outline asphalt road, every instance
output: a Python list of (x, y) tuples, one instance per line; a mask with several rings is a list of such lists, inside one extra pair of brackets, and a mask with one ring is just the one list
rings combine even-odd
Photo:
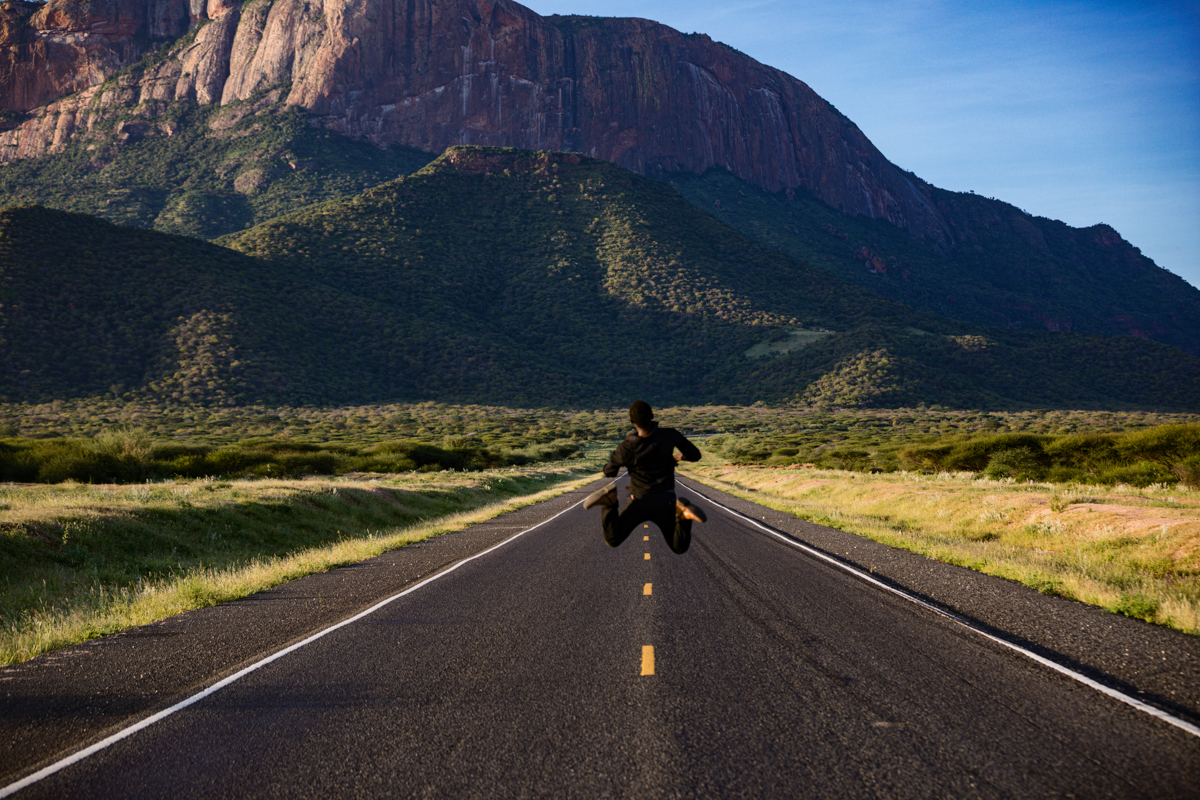
[(565, 513), (259, 668), (177, 712), (15, 793), (20, 798), (417, 797), (595, 797), (1194, 798), (1200, 795), (1200, 738), (1072, 680), (959, 624), (848, 573), (697, 498), (709, 515), (686, 555), (675, 556), (652, 526), (612, 550), (603, 544), (597, 513), (572, 505)]

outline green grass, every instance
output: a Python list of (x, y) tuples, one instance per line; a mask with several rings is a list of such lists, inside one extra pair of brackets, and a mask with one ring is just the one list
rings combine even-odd
[(560, 494), (595, 478), (595, 461), (567, 467), (498, 471), (468, 475), (448, 473), (351, 479), (312, 479), (304, 481), (194, 481), (135, 486), (106, 486), (0, 487), (0, 625), (0, 663), (13, 663), (55, 649), (161, 619), (188, 610), (239, 598), (301, 576), (360, 561), (386, 551), (479, 522), (509, 510)]

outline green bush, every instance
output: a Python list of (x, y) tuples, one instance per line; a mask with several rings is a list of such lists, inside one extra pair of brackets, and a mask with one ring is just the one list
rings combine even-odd
[(983, 471), (990, 465), (995, 455), (1009, 451), (1025, 451), (1029, 458), (1039, 463), (1044, 463), (1042, 437), (1033, 434), (1013, 433), (996, 435), (970, 438), (955, 445), (943, 461), (942, 468), (948, 471)]
[(1155, 620), (1160, 608), (1159, 601), (1141, 594), (1124, 594), (1112, 609), (1118, 613), (1151, 622)]
[(171, 462), (182, 457), (198, 457), (202, 458), (213, 450), (212, 446), (176, 442), (161, 444), (155, 444), (152, 449), (152, 456), (156, 461)]
[(36, 458), (27, 450), (15, 447), (5, 443), (0, 443), (0, 481), (24, 483), (37, 481), (40, 464)]
[(1145, 430), (1125, 434), (1118, 438), (1116, 445), (1117, 452), (1125, 461), (1145, 461), (1154, 463), (1168, 469), (1192, 456), (1200, 455), (1200, 424), (1159, 425)]
[(91, 443), (91, 449), (99, 455), (113, 458), (119, 461), (146, 465), (152, 460), (153, 452), (150, 436), (144, 429), (125, 426), (109, 429), (97, 435)]
[(947, 443), (940, 443), (931, 445), (916, 445), (903, 448), (899, 454), (898, 459), (900, 465), (907, 469), (944, 471), (946, 460), (956, 445)]
[(1056, 466), (1050, 468), (1045, 476), (1045, 480), (1050, 482), (1059, 484), (1072, 483), (1086, 483), (1091, 476), (1087, 471), (1076, 467), (1062, 466)]
[(898, 465), (908, 469), (982, 472), (990, 477), (1071, 482), (1123, 483), (1138, 486), (1179, 481), (1200, 485), (1200, 424), (1170, 424), (1127, 433), (1075, 433), (1057, 436), (1018, 432), (949, 438), (935, 443), (912, 445), (902, 448), (897, 455)]
[(1181, 483), (1190, 488), (1195, 489), (1200, 489), (1200, 455), (1196, 455), (1185, 459), (1174, 465), (1171, 470)]
[(868, 451), (850, 448), (837, 448), (824, 452), (823, 460), (837, 464), (837, 468), (849, 470), (864, 471), (873, 465)]
[(1018, 480), (1040, 480), (1045, 477), (1047, 470), (1034, 451), (1027, 447), (1022, 446), (1000, 450), (993, 453), (990, 457), (984, 472), (987, 477), (994, 479), (1012, 478)]
[(369, 456), (352, 458), (349, 463), (350, 469), (354, 471), (378, 473), (393, 473), (408, 472), (417, 470), (418, 466), (413, 460), (402, 454), (381, 454)]
[(295, 453), (281, 455), (275, 462), (278, 466), (278, 470), (287, 475), (319, 474), (324, 475), (334, 474), (339, 471), (342, 459), (336, 453), (324, 451), (323, 452)]
[(77, 444), (73, 446), (57, 448), (41, 463), (38, 472), (38, 483), (60, 483), (71, 480), (83, 483), (110, 483), (121, 482), (123, 478), (127, 479), (125, 464), (110, 456), (102, 455)]
[(191, 478), (206, 477), (215, 472), (205, 455), (197, 454), (176, 455), (166, 464), (166, 470), (172, 477)]
[(1116, 436), (1109, 434), (1074, 434), (1056, 438), (1045, 446), (1044, 451), (1049, 459), (1055, 464), (1079, 469), (1091, 474), (1097, 474), (1102, 467), (1116, 462), (1120, 458), (1116, 448)]
[(1125, 484), (1137, 487), (1145, 487), (1155, 483), (1173, 482), (1174, 476), (1160, 466), (1146, 461), (1135, 464), (1111, 467), (1101, 472), (1097, 479), (1099, 483), (1111, 485), (1118, 484)]
[(253, 454), (237, 447), (229, 446), (218, 449), (205, 457), (213, 475), (230, 476), (240, 475), (246, 470), (270, 459), (264, 454)]

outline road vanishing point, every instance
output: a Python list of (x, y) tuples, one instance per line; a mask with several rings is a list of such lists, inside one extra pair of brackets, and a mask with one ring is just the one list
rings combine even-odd
[(598, 512), (579, 505), (601, 482), (467, 529), (246, 598), (49, 654), (0, 671), (0, 797), (33, 798), (1013, 798), (1200, 798), (1200, 640), (866, 541), (683, 480), (680, 491), (708, 513), (687, 554), (675, 556), (651, 524), (613, 550), (602, 541)]

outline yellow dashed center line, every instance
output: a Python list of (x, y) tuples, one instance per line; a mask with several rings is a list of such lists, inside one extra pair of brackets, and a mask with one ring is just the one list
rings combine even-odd
[(655, 662), (654, 647), (646, 644), (642, 649), (641, 676), (655, 675)]
[(646, 583), (644, 587), (643, 594), (647, 596), (652, 594), (652, 583)]
[(651, 556), (650, 553), (645, 553), (644, 556), (644, 560), (650, 560)]
[(647, 534), (647, 536), (644, 536), (643, 540), (645, 541), (649, 541), (649, 537), (650, 538)]

